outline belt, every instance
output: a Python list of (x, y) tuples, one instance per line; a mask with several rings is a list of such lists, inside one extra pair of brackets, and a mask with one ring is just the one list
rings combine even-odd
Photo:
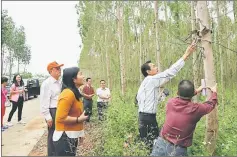
[(151, 113), (139, 112), (139, 114), (147, 115), (151, 115), (156, 116), (156, 113)]
[(168, 142), (173, 145), (178, 146), (182, 148), (188, 148), (183, 146), (177, 145), (171, 142), (167, 139), (166, 138), (164, 135), (162, 138), (161, 136), (162, 139)]
[(91, 99), (83, 98), (87, 100), (93, 100)]

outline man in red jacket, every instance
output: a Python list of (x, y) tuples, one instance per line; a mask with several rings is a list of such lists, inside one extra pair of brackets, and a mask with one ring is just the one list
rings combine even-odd
[(195, 92), (194, 86), (192, 82), (187, 80), (183, 80), (179, 83), (178, 90), (178, 97), (169, 100), (166, 106), (166, 117), (165, 122), (158, 138), (155, 140), (151, 156), (187, 156), (187, 147), (192, 145), (193, 134), (197, 123), (201, 117), (209, 113), (214, 109), (217, 102), (217, 96), (216, 85), (209, 89), (213, 92), (209, 100), (203, 103), (195, 103), (191, 101), (192, 97), (196, 94), (202, 91), (203, 87), (199, 87)]
[(84, 96), (83, 100), (84, 110), (88, 110), (88, 119), (85, 121), (89, 122), (90, 120), (90, 116), (91, 118), (92, 113), (93, 99), (92, 99), (95, 94), (94, 89), (92, 86), (92, 82), (91, 78), (87, 77), (89, 78), (86, 78), (86, 82), (87, 82), (85, 86), (83, 87), (82, 94)]

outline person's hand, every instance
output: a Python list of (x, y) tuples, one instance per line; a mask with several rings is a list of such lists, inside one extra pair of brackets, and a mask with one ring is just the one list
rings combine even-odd
[(84, 141), (85, 138), (83, 137), (79, 137), (79, 143), (78, 141), (79, 145), (83, 145)]
[(188, 46), (186, 50), (184, 55), (183, 56), (184, 61), (185, 60), (195, 51), (196, 47), (196, 45), (195, 40), (194, 40), (191, 45)]
[(85, 138), (83, 137), (79, 137), (80, 143), (83, 144)]
[(85, 111), (80, 115), (82, 116), (78, 117), (79, 120), (78, 121), (82, 122), (88, 119), (88, 116), (85, 115)]
[(213, 92), (217, 92), (217, 83), (212, 87), (207, 87)]
[(23, 90), (22, 90), (17, 91), (21, 94), (25, 91)]
[(196, 48), (196, 44), (195, 41), (196, 40), (192, 41), (191, 45), (190, 45), (187, 47), (186, 52), (190, 53), (190, 54), (194, 52)]
[(95, 95), (93, 94), (89, 95), (89, 97), (91, 98)]
[(200, 86), (200, 87), (196, 89), (196, 92), (199, 93), (204, 89), (207, 87)]
[(51, 128), (53, 123), (52, 119), (48, 120), (47, 119), (47, 124), (49, 128)]

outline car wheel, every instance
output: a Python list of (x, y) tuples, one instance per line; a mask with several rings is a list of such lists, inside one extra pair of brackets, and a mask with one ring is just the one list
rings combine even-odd
[(34, 95), (34, 98), (37, 98), (37, 95)]

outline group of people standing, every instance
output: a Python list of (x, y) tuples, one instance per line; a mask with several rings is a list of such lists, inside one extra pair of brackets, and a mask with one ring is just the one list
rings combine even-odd
[[(14, 114), (17, 109), (18, 109), (18, 124), (25, 124), (25, 123), (22, 119), (22, 115), (23, 105), (25, 98), (25, 92), (24, 83), (21, 76), (18, 74), (16, 74), (13, 78), (13, 82), (10, 88), (10, 92), (9, 99), (7, 96), (8, 92), (6, 88), (6, 87), (8, 84), (8, 78), (6, 77), (2, 77), (1, 80), (1, 131), (4, 131), (10, 127), (14, 125), (13, 124), (11, 121)], [(10, 101), (12, 105), (12, 108), (9, 114), (8, 119), (6, 125), (3, 125), (3, 119), (5, 114), (6, 106), (6, 105), (8, 101)]]
[(87, 78), (85, 84), (84, 76), (78, 67), (65, 68), (63, 71), (62, 81), (60, 81), (61, 72), (61, 68), (64, 64), (58, 64), (57, 62), (53, 62), (48, 64), (47, 70), (51, 76), (41, 84), (41, 94), (40, 98), (41, 112), (45, 119), (48, 126), (48, 156), (75, 156), (78, 144), (78, 143), (83, 142), (84, 136), (84, 123), (85, 121), (89, 122), (92, 114), (93, 99), (91, 98), (96, 94), (98, 97), (97, 102), (99, 120), (102, 120), (103, 114), (102, 110), (106, 106), (107, 108), (109, 100), (111, 96), (110, 91), (105, 85), (105, 80), (100, 80), (101, 87), (97, 89), (95, 94), (94, 87), (93, 89), (92, 84), (92, 78)]
[[(97, 100), (97, 104), (99, 120), (103, 120), (104, 118), (103, 110), (107, 108), (108, 107), (108, 103), (111, 97), (110, 89), (106, 87), (106, 83), (105, 80), (100, 80), (100, 85), (101, 87), (96, 90), (96, 95), (98, 96)], [(92, 108), (93, 102), (92, 98), (95, 94), (94, 88), (92, 86), (92, 80), (91, 78), (87, 78), (86, 81), (86, 85), (83, 87), (82, 88), (81, 92), (84, 98), (83, 97), (84, 110), (88, 111), (88, 117), (87, 122), (91, 121), (90, 120), (90, 116), (92, 115)]]
[[(187, 156), (187, 147), (192, 145), (193, 134), (197, 123), (201, 117), (211, 112), (217, 103), (217, 93), (216, 84), (212, 87), (200, 87), (196, 89), (191, 81), (187, 80), (182, 80), (178, 85), (177, 97), (171, 99), (167, 102), (165, 120), (163, 126), (160, 131), (156, 118), (157, 106), (161, 100), (161, 93), (160, 89), (168, 82), (184, 67), (186, 59), (194, 52), (196, 46), (194, 42), (187, 49), (182, 57), (168, 69), (162, 72), (150, 61), (144, 63), (141, 67), (141, 72), (145, 76), (140, 86), (136, 97), (139, 109), (138, 110), (139, 132), (141, 140), (145, 142), (150, 149), (152, 156)], [(83, 75), (78, 67), (65, 68), (63, 71), (62, 81), (60, 81), (61, 71), (62, 64), (55, 62), (48, 64), (47, 70), (50, 75), (41, 85), (41, 94), (40, 98), (41, 112), (44, 117), (48, 127), (48, 156), (75, 156), (78, 143), (83, 141), (84, 134), (84, 121), (89, 122), (92, 114), (93, 98), (96, 93), (97, 97), (98, 119), (103, 121), (103, 110), (108, 107), (108, 103), (111, 97), (110, 91), (106, 86), (105, 80), (100, 81), (100, 87), (95, 91), (92, 85), (92, 79), (88, 77), (85, 84)], [(24, 84), (20, 75), (15, 75), (13, 81), (13, 83), (10, 89), (10, 99), (12, 103), (12, 109), (9, 115), (6, 127), (1, 122), (2, 132), (8, 126), (12, 126), (11, 120), (14, 113), (18, 107), (18, 123), (25, 124), (22, 120), (22, 111), (24, 99)], [(193, 96), (201, 92), (205, 88), (209, 89), (212, 94), (209, 100), (203, 103), (195, 103), (191, 101)], [(8, 79), (2, 76), (2, 120), (5, 113), (6, 92), (6, 87)]]

